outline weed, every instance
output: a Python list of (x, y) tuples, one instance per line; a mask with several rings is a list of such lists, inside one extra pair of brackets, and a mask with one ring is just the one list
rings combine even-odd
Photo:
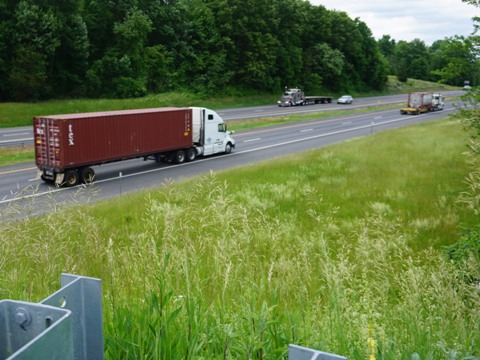
[[(212, 173), (183, 182), (167, 183), (158, 188), (91, 205), (75, 206), (58, 205), (53, 196), (49, 201), (52, 211), (41, 217), (23, 218), (21, 213), (15, 222), (6, 219), (2, 209), (0, 227), (0, 294), (15, 299), (38, 301), (55, 290), (59, 272), (70, 272), (102, 279), (106, 357), (110, 359), (281, 359), (286, 357), (287, 344), (294, 343), (342, 355), (352, 359), (364, 359), (373, 355), (380, 359), (421, 358), (449, 359), (454, 354), (459, 358), (479, 355), (480, 293), (476, 284), (463, 281), (478, 274), (478, 268), (468, 263), (459, 268), (443, 255), (442, 247), (454, 243), (459, 224), (478, 221), (467, 211), (454, 205), (463, 189), (463, 178), (468, 172), (461, 154), (464, 141), (459, 123), (434, 122), (350, 141), (348, 146), (338, 145), (275, 161), (219, 173)], [(94, 186), (75, 196), (95, 197)], [(367, 347), (368, 338), (376, 340), (376, 348)]]

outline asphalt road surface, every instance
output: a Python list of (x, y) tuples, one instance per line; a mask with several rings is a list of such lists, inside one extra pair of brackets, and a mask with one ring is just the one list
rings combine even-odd
[[(338, 105), (335, 101), (330, 104), (314, 104), (305, 106), (287, 107), (278, 107), (277, 105), (250, 107), (222, 110), (217, 110), (217, 113), (227, 122), (231, 120), (237, 120), (261, 118), (275, 116), (282, 116), (294, 113), (296, 114), (328, 111), (341, 109), (346, 107), (351, 108), (360, 108), (375, 105), (382, 105), (399, 104), (399, 107), (406, 102), (406, 95), (393, 95), (389, 96), (385, 96), (362, 98), (355, 98), (353, 105)], [(27, 145), (33, 143), (33, 126), (28, 127), (6, 128), (0, 130), (0, 147)], [(453, 91), (449, 92), (442, 93), (448, 97), (464, 94), (464, 91)]]
[[(164, 164), (136, 159), (103, 165), (95, 167), (96, 179), (94, 183), (88, 186), (81, 185), (71, 188), (57, 188), (38, 179), (35, 163), (27, 163), (0, 168), (0, 221), (14, 212), (21, 212), (24, 216), (40, 214), (48, 211), (57, 210), (63, 205), (89, 202), (121, 196), (125, 194), (213, 171), (219, 171), (310, 150), (355, 137), (368, 135), (376, 132), (445, 117), (456, 111), (451, 102), (447, 100), (445, 110), (417, 115), (400, 115), (399, 109), (379, 111), (314, 120), (259, 129), (236, 132), (233, 136), (237, 142), (235, 150), (230, 154), (200, 158), (194, 161), (178, 165)], [(318, 108), (335, 109), (346, 105), (326, 104), (287, 108), (270, 107), (224, 110), (218, 111), (226, 120), (250, 115), (258, 109), (263, 115), (257, 113), (256, 117), (272, 116), (272, 112), (289, 111), (312, 111), (319, 112)], [(381, 98), (355, 99), (353, 106), (367, 106), (380, 101), (399, 101), (394, 96)]]

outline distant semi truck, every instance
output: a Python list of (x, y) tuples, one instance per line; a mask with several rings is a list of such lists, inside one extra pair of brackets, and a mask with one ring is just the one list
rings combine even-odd
[(230, 153), (235, 147), (235, 142), (222, 118), (215, 112), (204, 108), (193, 107), (191, 108), (159, 108), (43, 116), (38, 116), (33, 119), (36, 164), (44, 181), (67, 186), (74, 186), (81, 182), (90, 184), (94, 179), (95, 173), (92, 166), (135, 158), (151, 159), (160, 162), (172, 162), (178, 164), (188, 161), (193, 161), (196, 157), (222, 153)]
[(331, 103), (334, 97), (328, 96), (305, 96), (304, 92), (300, 89), (296, 88), (291, 88), (285, 90), (281, 97), (277, 102), (279, 107), (287, 106), (306, 105), (312, 103), (318, 104), (319, 103)]
[(407, 107), (399, 109), (401, 114), (411, 114), (416, 115), (427, 112), (432, 111), (436, 111), (443, 110), (444, 106), (444, 97), (440, 93), (422, 92), (413, 92), (408, 94)]

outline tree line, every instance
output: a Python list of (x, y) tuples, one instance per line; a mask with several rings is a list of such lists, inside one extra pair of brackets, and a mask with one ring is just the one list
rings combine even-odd
[[(443, 40), (429, 48), (419, 40), (413, 43), (396, 42), (387, 36), (376, 42), (367, 25), (359, 19), (351, 19), (346, 13), (328, 10), (323, 6), (315, 6), (303, 0), (21, 0), (0, 0), (0, 101), (30, 101), (54, 98), (89, 97), (94, 98), (104, 97), (123, 98), (174, 90), (186, 90), (214, 93), (236, 88), (260, 91), (279, 91), (285, 86), (299, 86), (311, 93), (319, 91), (352, 92), (383, 90), (388, 73), (398, 74), (400, 78), (410, 77), (435, 79), (454, 84), (464, 80), (465, 73), (453, 75), (450, 66), (455, 39)], [(476, 61), (474, 57), (459, 61)], [(465, 42), (458, 39), (463, 50)]]
[(396, 74), (399, 80), (405, 82), (408, 78), (412, 78), (458, 86), (463, 86), (467, 80), (470, 84), (478, 85), (480, 81), (480, 73), (478, 57), (478, 36), (472, 35), (467, 37), (461, 36), (456, 36), (435, 41), (431, 46), (426, 45), (423, 41), (416, 39), (410, 42), (402, 41), (397, 42), (388, 35), (384, 35), (378, 42), (380, 51), (387, 60), (389, 68), (388, 69), (389, 74)]

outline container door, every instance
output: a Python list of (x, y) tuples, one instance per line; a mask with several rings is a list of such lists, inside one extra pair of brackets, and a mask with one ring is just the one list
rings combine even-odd
[(60, 158), (60, 137), (59, 139), (60, 130), (59, 123), (51, 119), (45, 118), (37, 118), (35, 125), (35, 142), (36, 162), (38, 166), (47, 169), (51, 169), (59, 167), (61, 163)]

